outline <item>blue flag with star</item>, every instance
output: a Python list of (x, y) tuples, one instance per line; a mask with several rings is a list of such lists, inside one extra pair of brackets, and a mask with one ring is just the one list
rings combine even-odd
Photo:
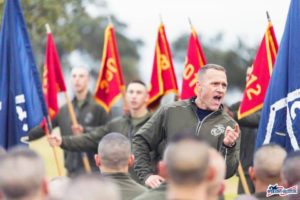
[(48, 114), (42, 91), (41, 85), (28, 32), (20, 1), (18, 0), (7, 0), (4, 11), (0, 36), (0, 145), (6, 149), (12, 146), (25, 143), (27, 134), (29, 130), (41, 122), (44, 116)]
[(285, 148), (288, 152), (291, 151), (298, 150), (300, 141), (300, 0), (292, 0), (290, 6), (287, 18), (284, 33), (279, 48), (272, 75), (264, 102), (260, 123), (257, 136), (256, 149), (260, 147), (261, 145), (273, 142), (278, 144)]

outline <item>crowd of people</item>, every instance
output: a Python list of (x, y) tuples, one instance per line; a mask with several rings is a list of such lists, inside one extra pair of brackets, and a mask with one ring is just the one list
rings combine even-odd
[[(237, 120), (235, 107), (227, 107), (222, 104), (228, 86), (225, 68), (214, 64), (207, 64), (198, 71), (196, 84), (197, 96), (187, 100), (177, 101), (163, 106), (152, 114), (147, 108), (148, 94), (146, 85), (142, 81), (136, 80), (129, 83), (126, 89), (126, 99), (128, 104), (129, 112), (119, 117), (109, 120), (103, 109), (92, 101), (88, 89), (88, 71), (81, 67), (72, 69), (72, 85), (75, 91), (75, 97), (72, 103), (75, 107), (79, 124), (73, 126), (63, 106), (55, 120), (55, 126), (61, 127), (61, 135), (51, 135), (46, 137), (51, 146), (60, 146), (65, 152), (65, 162), (68, 172), (68, 176), (55, 178), (47, 182), (45, 170), (45, 164), (41, 157), (31, 149), (24, 147), (16, 147), (6, 151), (0, 151), (0, 199), (15, 200), (148, 200), (213, 200), (224, 199), (225, 179), (229, 178), (236, 174), (240, 160), (243, 167), (251, 194), (246, 195), (242, 186), (239, 187), (239, 195), (235, 200), (288, 199), (296, 199), (300, 198), (298, 194), (283, 196), (272, 194), (268, 197), (270, 186), (289, 188), (300, 184), (300, 171), (297, 167), (300, 163), (300, 152), (287, 153), (283, 148), (275, 144), (269, 144), (261, 147), (254, 154), (255, 131), (259, 120), (260, 112), (255, 113), (243, 120)], [(95, 157), (89, 161), (95, 166), (92, 174), (86, 174), (82, 172), (83, 163), (80, 159), (80, 152), (87, 152)], [(31, 141), (44, 135), (41, 127), (37, 127), (28, 133)]]

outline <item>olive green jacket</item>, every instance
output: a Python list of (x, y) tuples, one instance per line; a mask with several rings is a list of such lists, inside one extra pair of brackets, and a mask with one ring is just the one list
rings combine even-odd
[[(108, 121), (108, 116), (104, 109), (95, 102), (91, 93), (89, 92), (86, 99), (84, 101), (81, 106), (79, 106), (76, 98), (73, 99), (72, 102), (78, 123), (82, 125), (85, 128), (92, 127), (96, 127), (100, 126), (104, 124)], [(69, 136), (73, 135), (71, 127), (72, 125), (70, 115), (66, 104), (60, 108), (58, 115), (52, 120), (52, 124), (53, 128), (59, 127), (62, 136)], [(84, 168), (81, 156), (81, 154), (76, 152), (64, 151), (65, 166), (68, 171), (69, 175), (75, 174), (84, 171)], [(37, 139), (45, 135), (44, 131), (39, 124), (29, 132), (29, 141)], [(91, 151), (87, 150), (89, 162), (94, 172), (99, 170), (94, 161), (94, 155), (97, 151), (93, 150)]]
[(138, 130), (140, 128), (150, 119), (152, 114), (149, 111), (144, 121), (141, 122), (135, 126), (132, 125), (131, 120), (131, 116), (129, 115), (124, 115), (120, 117), (115, 118), (105, 124), (105, 125), (94, 128), (90, 128), (85, 131), (89, 131), (85, 134), (84, 134), (77, 136), (66, 136), (62, 138), (62, 141), (61, 148), (71, 151), (97, 151), (98, 144), (102, 137), (109, 133), (113, 132), (117, 132), (122, 134), (127, 137), (131, 140), (133, 136)]
[[(188, 100), (180, 101), (164, 106), (158, 110), (148, 122), (137, 132), (133, 138), (133, 148), (135, 159), (134, 169), (141, 181), (144, 182), (150, 175), (156, 172), (150, 169), (150, 162), (153, 156), (157, 157), (156, 161), (162, 158), (164, 148), (168, 140), (178, 133), (187, 132), (191, 132), (207, 141), (210, 145), (219, 151), (225, 158), (227, 167), (226, 178), (228, 178), (234, 175), (237, 169), (239, 160), (239, 156), (240, 138), (237, 139), (236, 143), (233, 147), (228, 148), (223, 145), (224, 133), (227, 126), (234, 128), (236, 123), (232, 118), (223, 111), (221, 106), (218, 111), (213, 112), (200, 121), (197, 114), (197, 107), (195, 103), (195, 97)], [(151, 151), (154, 151), (156, 155), (152, 155)]]
[(152, 189), (144, 193), (133, 199), (134, 200), (166, 200), (166, 194), (167, 186), (166, 182), (163, 182), (158, 188)]
[(147, 192), (147, 189), (143, 186), (134, 181), (127, 173), (102, 173), (102, 175), (111, 179), (112, 179), (113, 182), (118, 185), (121, 193), (122, 200), (131, 200), (136, 197), (144, 193), (145, 192)]
[[(62, 143), (61, 148), (71, 151), (92, 151), (97, 152), (98, 144), (102, 137), (112, 132), (117, 132), (122, 134), (132, 140), (133, 135), (151, 118), (152, 114), (148, 111), (144, 120), (140, 122), (135, 126), (132, 125), (132, 119), (130, 115), (125, 115), (113, 119), (106, 124), (102, 126), (94, 128), (90, 128), (88, 133), (77, 136), (67, 136), (62, 138)], [(133, 167), (129, 167), (129, 172), (131, 176), (135, 181), (140, 182), (134, 171)], [(154, 168), (155, 163), (153, 161), (151, 164), (151, 168)]]

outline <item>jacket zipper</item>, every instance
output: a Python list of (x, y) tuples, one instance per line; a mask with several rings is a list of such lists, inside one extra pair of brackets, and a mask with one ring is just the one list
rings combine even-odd
[(215, 111), (209, 114), (205, 117), (204, 117), (202, 121), (200, 121), (198, 116), (197, 114), (198, 120), (199, 121), (196, 129), (196, 135), (199, 136), (199, 132), (204, 121), (205, 120), (210, 116), (216, 112), (218, 111)]

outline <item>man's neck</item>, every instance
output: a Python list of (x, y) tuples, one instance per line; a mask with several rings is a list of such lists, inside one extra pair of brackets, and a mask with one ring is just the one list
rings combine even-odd
[(86, 99), (88, 92), (88, 90), (84, 90), (81, 92), (77, 92), (75, 95), (77, 100), (80, 101), (84, 101)]
[(183, 186), (183, 187), (175, 185), (170, 183), (167, 187), (168, 187), (167, 196), (167, 200), (197, 200), (206, 199), (206, 188), (204, 184), (201, 184), (197, 186)]
[(128, 173), (128, 167), (127, 166), (121, 169), (115, 170), (116, 169), (112, 169), (102, 166), (100, 166), (100, 169), (101, 173)]
[(207, 110), (206, 106), (203, 104), (199, 97), (196, 97), (195, 102), (195, 103), (197, 106), (199, 108), (203, 110)]
[(259, 180), (256, 180), (255, 183), (255, 193), (266, 192), (269, 186), (269, 185), (273, 185), (277, 184), (280, 185), (280, 180), (275, 181), (277, 180), (275, 180), (269, 183), (265, 183)]
[(148, 112), (147, 108), (145, 107), (140, 108), (142, 109), (134, 110), (130, 110), (131, 117), (136, 118), (140, 118), (145, 116)]

